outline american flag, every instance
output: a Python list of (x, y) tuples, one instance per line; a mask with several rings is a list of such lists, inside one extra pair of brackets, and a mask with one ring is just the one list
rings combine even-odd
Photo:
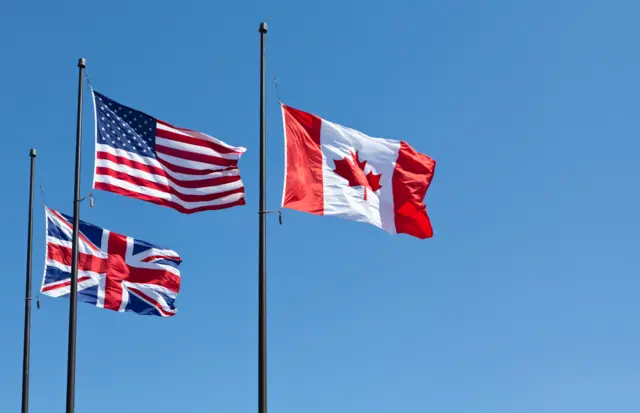
[[(103, 308), (120, 312), (129, 311), (144, 315), (173, 316), (177, 312), (175, 302), (180, 286), (180, 274), (178, 266), (181, 262), (179, 255), (174, 251), (123, 235), (80, 221), (78, 245), (78, 300)], [(70, 294), (72, 244), (72, 218), (52, 209), (46, 208), (46, 262), (41, 292), (52, 297), (68, 296)]]
[(107, 191), (173, 208), (183, 213), (192, 213), (207, 210), (222, 209), (245, 204), (243, 183), (239, 174), (238, 161), (246, 149), (242, 147), (234, 147), (203, 133), (176, 127), (136, 110), (120, 104), (94, 90), (93, 94), (96, 117), (96, 155), (94, 181), (94, 188)]

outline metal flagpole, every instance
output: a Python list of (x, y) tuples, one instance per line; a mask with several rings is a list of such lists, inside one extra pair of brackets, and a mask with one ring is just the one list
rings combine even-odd
[(75, 389), (76, 342), (77, 298), (78, 247), (79, 216), (80, 214), (79, 208), (80, 204), (80, 178), (82, 127), (82, 111), (84, 70), (86, 66), (86, 59), (80, 58), (78, 62), (79, 73), (78, 86), (77, 120), (76, 143), (75, 168), (74, 200), (72, 246), (71, 286), (70, 297), (68, 351), (67, 384), (66, 413), (74, 413)]
[(28, 413), (29, 389), (30, 346), (30, 324), (31, 316), (32, 258), (33, 207), (33, 193), (36, 150), (32, 148), (30, 151), (30, 178), (29, 201), (28, 224), (28, 235), (26, 273), (25, 313), (24, 334), (22, 392), (22, 413)]
[(267, 413), (267, 379), (266, 326), (267, 322), (266, 315), (266, 213), (266, 159), (265, 102), (265, 41), (267, 30), (267, 24), (262, 22), (259, 28), (261, 43), (260, 70), (260, 184), (259, 207), (259, 343), (258, 366), (258, 413)]

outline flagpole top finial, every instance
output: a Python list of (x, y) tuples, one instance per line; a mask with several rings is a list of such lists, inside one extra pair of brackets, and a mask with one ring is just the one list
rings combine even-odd
[(78, 63), (78, 67), (81, 68), (86, 68), (86, 59), (84, 58), (79, 58)]
[(36, 157), (36, 150), (35, 148), (31, 148), (30, 151), (30, 157)]
[(267, 33), (267, 24), (266, 22), (262, 22), (260, 23), (260, 27), (259, 29), (260, 33)]

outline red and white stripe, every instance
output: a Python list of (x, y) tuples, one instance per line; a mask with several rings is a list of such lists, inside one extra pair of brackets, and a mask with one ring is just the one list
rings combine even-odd
[[(319, 215), (330, 215), (372, 224), (390, 233), (404, 233), (420, 238), (430, 238), (433, 232), (423, 199), (432, 180), (436, 162), (426, 155), (417, 152), (403, 141), (370, 137), (358, 131), (325, 120), (315, 115), (282, 105), (285, 134), (285, 180), (282, 203), (284, 207)], [(360, 172), (362, 177), (371, 173), (378, 179), (373, 190), (364, 186), (353, 185), (336, 171), (349, 160), (352, 166), (356, 153), (361, 163), (367, 162)]]
[(233, 147), (213, 137), (200, 132), (175, 127), (164, 122), (156, 120), (156, 159), (143, 156), (96, 142), (96, 154), (94, 180), (94, 188), (107, 191), (169, 207), (188, 214), (206, 210), (222, 209), (245, 204), (244, 187), (238, 168), (238, 161), (246, 149), (242, 147)]

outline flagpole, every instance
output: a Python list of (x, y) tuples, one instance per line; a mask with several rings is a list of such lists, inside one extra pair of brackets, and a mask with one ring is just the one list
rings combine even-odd
[(32, 148), (30, 151), (30, 181), (29, 198), (27, 254), (26, 273), (25, 313), (24, 334), (22, 392), (22, 413), (28, 413), (29, 389), (30, 348), (30, 322), (31, 318), (32, 260), (32, 243), (33, 221), (33, 193), (36, 150)]
[(260, 184), (259, 207), (259, 343), (258, 366), (258, 413), (267, 413), (267, 357), (266, 348), (267, 344), (266, 293), (266, 211), (266, 146), (265, 101), (265, 41), (267, 30), (267, 24), (262, 22), (259, 28), (261, 43), (260, 70)]
[(76, 139), (75, 172), (73, 218), (72, 251), (71, 282), (69, 317), (68, 361), (67, 372), (67, 386), (66, 413), (74, 413), (75, 391), (76, 342), (77, 306), (77, 283), (78, 261), (78, 245), (80, 193), (80, 178), (82, 127), (83, 78), (86, 61), (84, 58), (80, 58), (78, 62), (79, 74), (78, 85), (77, 122)]

